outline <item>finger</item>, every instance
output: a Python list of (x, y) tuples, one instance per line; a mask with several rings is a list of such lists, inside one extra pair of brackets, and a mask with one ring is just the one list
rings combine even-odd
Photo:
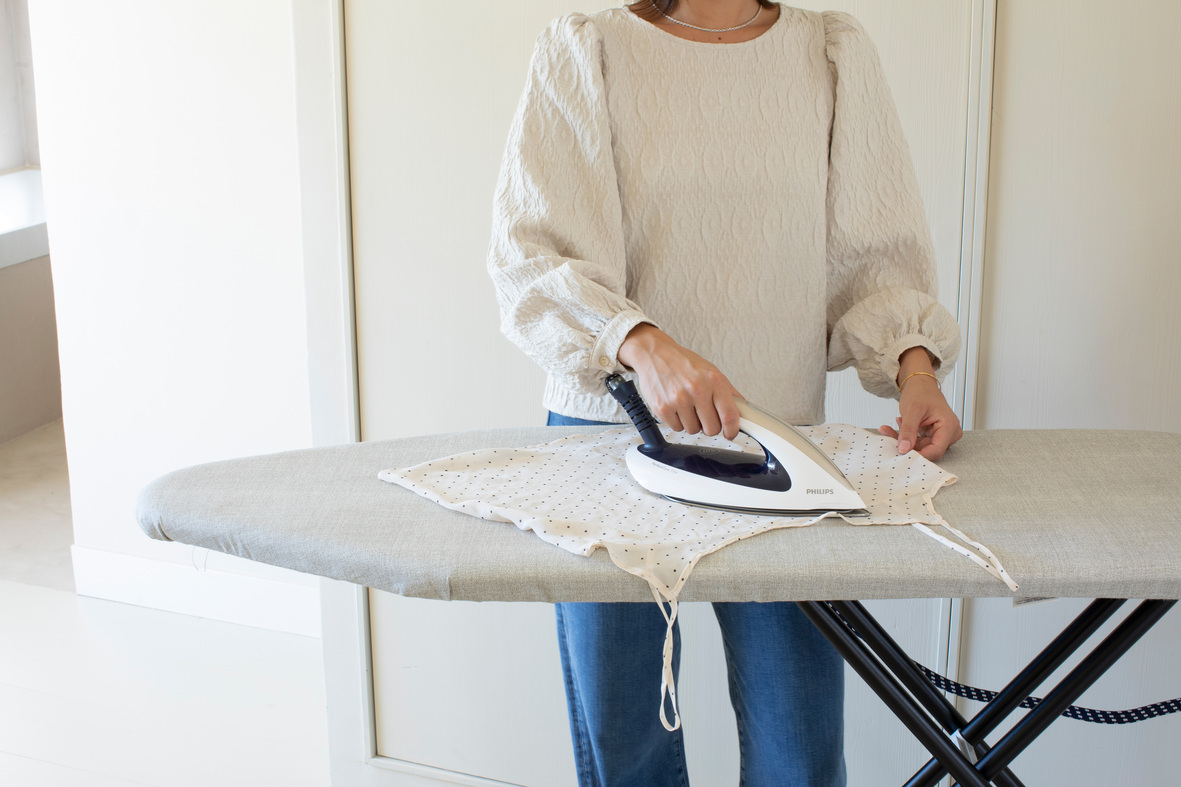
[(688, 434), (696, 434), (701, 431), (702, 425), (695, 408), (691, 404), (690, 406), (678, 411), (679, 420), (683, 425), (683, 430)]
[(740, 415), (734, 397), (730, 395), (722, 395), (716, 403), (717, 412), (721, 422), (721, 431), (726, 439), (732, 440), (738, 435)]
[(892, 438), (898, 438), (898, 432), (890, 426), (886, 425), (879, 426), (879, 434)]
[(722, 429), (722, 420), (716, 406), (712, 400), (707, 404), (701, 406), (695, 411), (704, 433), (709, 436), (717, 435)]
[(682, 431), (684, 427), (675, 409), (657, 413), (660, 418), (672, 431), (677, 432)]

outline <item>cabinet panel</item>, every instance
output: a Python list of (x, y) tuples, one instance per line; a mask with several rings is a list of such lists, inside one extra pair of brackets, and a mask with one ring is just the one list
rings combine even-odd
[[(483, 270), (491, 224), (491, 198), (511, 117), (519, 98), (533, 41), (550, 19), (574, 9), (566, 2), (539, 0), (469, 4), (460, 15), (441, 16), (435, 6), (347, 0), (345, 10), (353, 226), (362, 432), (365, 439), (541, 422), (542, 375), (523, 354), (500, 336), (492, 288)], [(371, 616), (378, 754), (515, 783), (544, 786), (574, 783), (551, 609), (539, 607), (427, 602), (374, 594)], [(862, 21), (878, 45), (911, 146), (940, 265), (941, 299), (954, 310), (958, 302), (972, 4), (971, 0), (859, 0), (807, 6), (849, 10)], [(684, 655), (681, 693), (691, 771), (698, 784), (737, 784), (737, 743), (717, 625), (707, 605), (682, 606)], [(856, 677), (849, 672), (847, 753), (852, 785), (902, 782), (925, 758), (920, 748)], [(940, 662), (940, 600), (873, 602), (890, 630), (930, 666)], [(871, 426), (891, 422), (895, 409), (861, 391), (853, 372), (830, 375), (828, 418)], [(577, 10), (594, 11), (609, 4), (591, 3)]]

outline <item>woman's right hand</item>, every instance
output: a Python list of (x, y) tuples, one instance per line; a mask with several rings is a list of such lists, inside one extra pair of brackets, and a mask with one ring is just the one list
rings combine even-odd
[(713, 364), (676, 343), (672, 338), (651, 324), (641, 323), (631, 330), (620, 346), (617, 356), (619, 361), (636, 372), (641, 394), (654, 414), (673, 430), (694, 434), (700, 431), (711, 436), (721, 433), (728, 439), (734, 439), (739, 431), (739, 415), (734, 398), (744, 398)]

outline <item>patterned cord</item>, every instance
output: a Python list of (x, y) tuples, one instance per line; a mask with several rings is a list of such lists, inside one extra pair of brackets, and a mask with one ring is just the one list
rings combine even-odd
[[(1070, 706), (1060, 715), (1085, 722), (1105, 724), (1129, 724), (1181, 711), (1181, 697), (1131, 709), (1115, 711), (1093, 709), (1080, 706)], [(912, 664), (937, 688), (977, 702), (988, 703), (997, 697), (999, 693), (959, 683), (951, 680), (917, 662), (912, 660)], [(1042, 698), (1029, 696), (1019, 704), (1021, 708), (1032, 709), (1042, 702)], [(852, 633), (860, 638), (860, 634), (842, 615), (830, 605), (826, 604)]]
[[(1080, 706), (1070, 706), (1060, 715), (1081, 721), (1104, 724), (1129, 724), (1181, 711), (1181, 697), (1132, 709), (1115, 711), (1093, 709)], [(981, 689), (949, 680), (917, 662), (912, 663), (938, 688), (975, 701), (986, 703), (998, 696), (998, 692)], [(1021, 702), (1020, 708), (1034, 709), (1043, 699), (1031, 696)]]

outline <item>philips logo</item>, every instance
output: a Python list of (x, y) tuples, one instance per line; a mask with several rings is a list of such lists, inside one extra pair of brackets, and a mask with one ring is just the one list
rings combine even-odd
[(816, 488), (806, 488), (806, 494), (815, 495), (823, 495), (834, 494), (835, 490), (832, 488), (826, 488), (822, 489)]

